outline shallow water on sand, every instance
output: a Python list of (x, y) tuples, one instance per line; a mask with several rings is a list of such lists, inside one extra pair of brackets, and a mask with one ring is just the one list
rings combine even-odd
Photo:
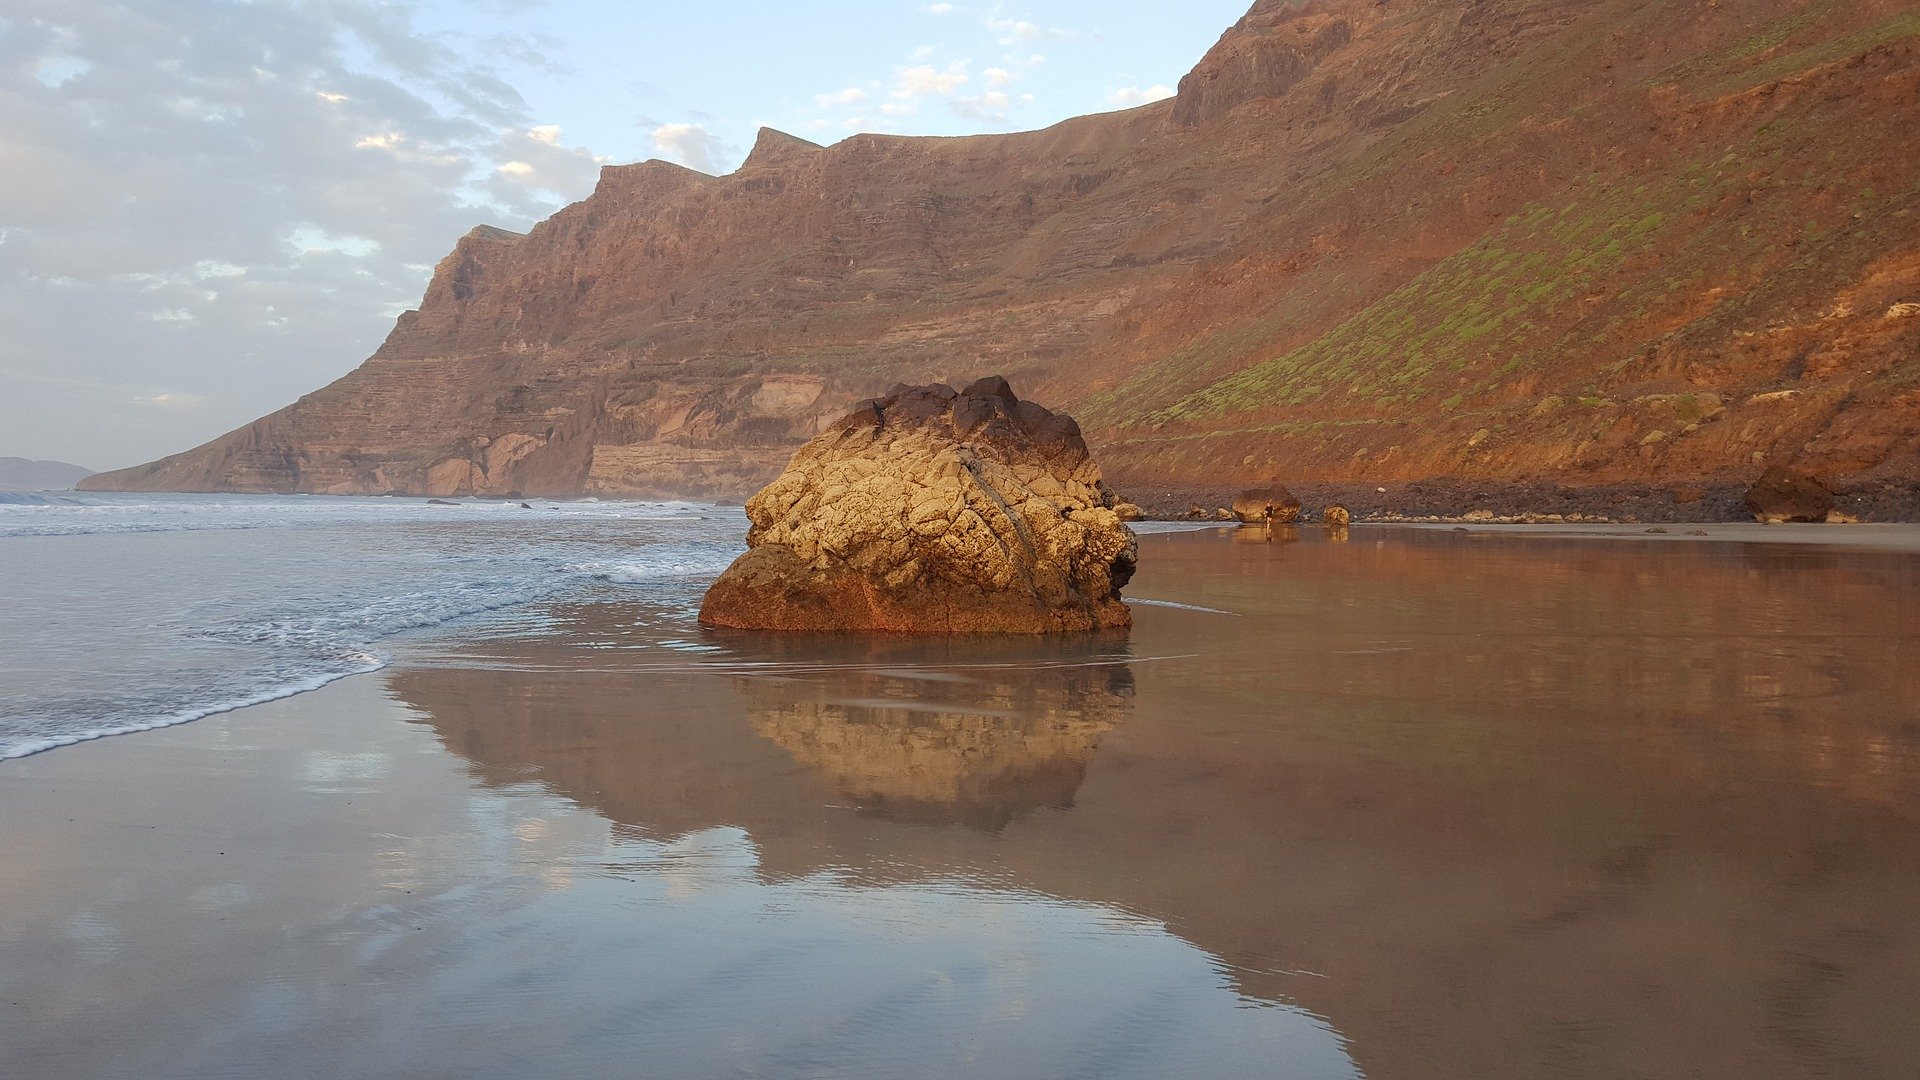
[(1349, 535), (1248, 529), (1147, 538), (1132, 634), (1042, 641), (701, 635), (682, 601), (649, 594), (553, 598), (497, 614), (483, 634), (395, 642), (393, 666), (304, 696), (181, 728), (0, 764), (0, 1074), (384, 1076), (1908, 1076), (1920, 1053), (1920, 926), (1920, 557), (1758, 544), (1592, 541), (1362, 528)]
[(59, 494), (0, 496), (0, 759), (181, 723), (310, 690), (384, 665), (394, 636), (451, 629), (477, 633), (487, 616), (548, 599), (581, 599), (648, 586), (686, 600), (741, 550), (742, 512), (687, 503), (462, 501), (301, 496)]

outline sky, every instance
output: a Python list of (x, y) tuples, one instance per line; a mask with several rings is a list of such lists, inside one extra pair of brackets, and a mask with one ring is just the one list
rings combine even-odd
[(476, 223), (521, 230), (590, 192), (600, 165), (661, 157), (718, 175), (738, 167), (762, 124), (828, 144), (859, 132), (948, 135), (1025, 129), (1163, 98), (1251, 0), (1187, 0), (1180, 4), (1039, 0), (1024, 4), (869, 0), (825, 4), (546, 0), (0, 0), (0, 454), (118, 468), (189, 448), (283, 406), (358, 366), (423, 291), (432, 266)]

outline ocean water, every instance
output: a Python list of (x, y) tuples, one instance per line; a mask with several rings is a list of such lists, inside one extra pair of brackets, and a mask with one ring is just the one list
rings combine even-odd
[(695, 606), (703, 589), (743, 548), (743, 511), (681, 502), (560, 501), (435, 503), (416, 499), (295, 496), (71, 494), (0, 496), (0, 760), (102, 737), (168, 726), (317, 688), (342, 677), (383, 667), (399, 645), (438, 634), (482, 634), (491, 621), (521, 619), (535, 602), (643, 597), (674, 610)]
[[(707, 634), (693, 619), (699, 591), (739, 543), (740, 512), (691, 506), (441, 507), (379, 501), (197, 500), (95, 506), (123, 531), (6, 537), (10, 659), (46, 651), (33, 691), (86, 731), (54, 676), (137, 717), (128, 686), (193, 700), (195, 672), (223, 695), (270, 663), (310, 676), (386, 660), (383, 670), (205, 721), (0, 764), (0, 1077), (628, 1077), (1277, 1078), (1912, 1078), (1920, 1049), (1914, 981), (1920, 950), (1920, 536), (1909, 526), (1796, 530), (1715, 528), (1705, 537), (1366, 527), (1217, 529), (1143, 538), (1130, 633), (1034, 637)], [(20, 533), (87, 516), (47, 511)]]

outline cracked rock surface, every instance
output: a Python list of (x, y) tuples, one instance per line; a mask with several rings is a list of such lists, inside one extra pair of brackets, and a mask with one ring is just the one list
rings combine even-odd
[(895, 388), (887, 397), (866, 401), (799, 450), (783, 473), (748, 502), (749, 548), (708, 591), (699, 618), (705, 626), (776, 630), (870, 630), (924, 633), (1058, 633), (1129, 626), (1132, 615), (1118, 595), (1136, 566), (1137, 544), (1072, 418), (1017, 398), (1004, 379), (989, 376), (958, 392), (945, 384)]

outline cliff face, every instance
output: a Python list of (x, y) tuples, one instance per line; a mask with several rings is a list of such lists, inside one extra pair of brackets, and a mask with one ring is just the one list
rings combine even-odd
[(463, 238), (378, 352), (351, 375), (201, 449), (87, 481), (88, 488), (338, 492), (739, 494), (755, 487), (853, 401), (893, 385), (1002, 372), (1038, 399), (1074, 412), (1116, 485), (1236, 483), (1244, 479), (1403, 480), (1436, 476), (1573, 482), (1736, 480), (1771, 464), (1906, 480), (1920, 475), (1920, 159), (1903, 133), (1920, 130), (1920, 3), (1915, 0), (1261, 0), (1184, 79), (1176, 100), (1021, 134), (945, 139), (860, 135), (826, 148), (767, 130), (738, 172), (713, 178), (658, 161), (605, 169), (595, 194), (521, 235), (483, 227)]

